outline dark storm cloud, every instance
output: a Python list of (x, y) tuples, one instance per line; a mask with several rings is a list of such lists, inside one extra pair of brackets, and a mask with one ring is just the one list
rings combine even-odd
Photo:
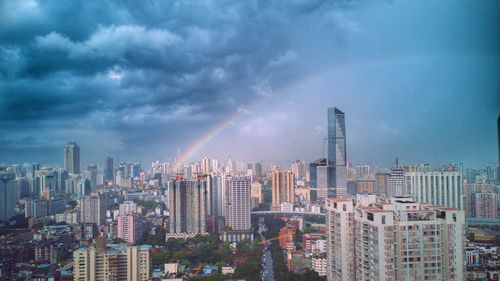
[(8, 141), (28, 144), (34, 141), (26, 132), (16, 132), (11, 129), (16, 126), (40, 130), (40, 142), (51, 133), (43, 133), (44, 129), (51, 131), (53, 126), (70, 129), (79, 127), (92, 130), (115, 130), (117, 137), (135, 145), (149, 129), (161, 126), (166, 131), (177, 131), (181, 128), (209, 126), (240, 106), (261, 97), (263, 87), (269, 83), (270, 71), (278, 71), (280, 59), (287, 56), (290, 43), (286, 33), (291, 17), (308, 16), (327, 4), (317, 1), (288, 5), (262, 2), (234, 3), (229, 2), (218, 4), (207, 1), (180, 1), (174, 2), (152, 1), (139, 5), (135, 2), (81, 1), (56, 3), (47, 1), (3, 1), (0, 7), (0, 55), (1, 92), (0, 109), (2, 134), (4, 151), (9, 152)]

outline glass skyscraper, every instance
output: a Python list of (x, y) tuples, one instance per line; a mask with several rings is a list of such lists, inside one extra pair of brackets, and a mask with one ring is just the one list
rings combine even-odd
[(336, 107), (328, 108), (328, 144), (327, 167), (327, 171), (328, 197), (343, 197), (347, 195), (347, 171), (346, 148), (345, 119), (345, 114)]
[(80, 172), (80, 151), (79, 147), (76, 142), (68, 142), (65, 147), (64, 152), (64, 168), (71, 174), (79, 174)]

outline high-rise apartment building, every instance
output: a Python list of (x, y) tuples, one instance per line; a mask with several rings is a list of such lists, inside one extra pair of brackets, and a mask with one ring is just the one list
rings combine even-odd
[(252, 209), (259, 206), (259, 204), (263, 203), (262, 183), (254, 181), (254, 182), (251, 183), (251, 193), (252, 205)]
[(391, 168), (390, 174), (387, 180), (387, 196), (406, 196), (407, 194), (407, 189), (405, 189), (405, 170), (397, 165), (396, 166), (396, 167)]
[(225, 171), (228, 174), (232, 174), (236, 172), (236, 165), (235, 160), (234, 162), (230, 156), (226, 164)]
[(347, 168), (346, 145), (345, 114), (337, 108), (333, 107), (328, 109), (328, 131), (327, 148), (328, 146), (327, 169), (328, 197), (345, 197), (347, 194)]
[(169, 188), (169, 192), (170, 226), (169, 233), (187, 233), (191, 234), (204, 233), (206, 232), (206, 199), (205, 195), (206, 189), (206, 182), (204, 178), (200, 176), (193, 180), (186, 180), (179, 177), (176, 179), (171, 181)]
[(354, 205), (352, 199), (342, 198), (331, 198), (325, 200), (327, 235), (327, 276), (328, 280), (350, 281), (355, 279), (354, 233)]
[(201, 170), (202, 174), (206, 175), (210, 174), (211, 170), (210, 159), (209, 160), (208, 156), (204, 156), (206, 157), (203, 157), (201, 165)]
[(226, 226), (230, 227), (233, 230), (247, 230), (251, 229), (251, 182), (249, 177), (233, 176), (231, 177), (226, 177), (227, 183), (226, 193), (227, 191), (226, 202), (227, 209), (226, 218)]
[[(327, 238), (328, 280), (464, 280), (464, 232), (465, 220), (463, 211), (453, 208), (418, 203), (409, 197), (392, 198), (389, 202), (380, 198), (366, 197), (362, 198), (358, 195), (356, 204), (350, 200), (328, 199), (326, 204)], [(348, 239), (342, 240), (343, 235), (347, 235)], [(344, 223), (341, 218), (346, 218)]]
[(478, 218), (491, 218), (496, 219), (498, 216), (498, 208), (497, 210), (498, 202), (498, 196), (496, 193), (486, 192), (477, 192), (472, 194), (472, 216)]
[(64, 152), (64, 168), (71, 174), (79, 174), (80, 172), (80, 151), (79, 147), (76, 142), (68, 142), (65, 147)]
[(303, 161), (299, 160), (295, 160), (292, 164), (291, 166), (291, 170), (297, 179), (300, 180), (304, 179), (306, 175), (306, 171), (305, 166), (306, 168), (306, 163)]
[(133, 244), (142, 239), (143, 230), (142, 225), (143, 220), (140, 215), (136, 213), (124, 215), (117, 215), (117, 227), (118, 237), (124, 240), (128, 243)]
[(79, 203), (80, 209), (80, 215), (82, 223), (92, 223), (98, 226), (103, 225), (105, 221), (106, 214), (107, 202), (105, 196), (97, 193), (93, 193), (93, 194), (85, 196), (80, 197)]
[(464, 204), (463, 181), (461, 172), (456, 171), (450, 172), (432, 171), (430, 172), (413, 172), (404, 174), (405, 180), (405, 189), (407, 192), (404, 196), (411, 196), (418, 202), (445, 206), (464, 210)]
[(281, 210), (281, 203), (285, 203), (285, 202), (294, 204), (295, 200), (295, 180), (294, 175), (292, 171), (288, 170), (283, 173), (280, 169), (277, 168), (272, 171), (272, 203), (271, 210)]
[(136, 203), (132, 201), (125, 201), (119, 205), (119, 214), (122, 215), (127, 215), (131, 214), (138, 213), (138, 208)]
[(106, 157), (104, 160), (104, 180), (107, 182), (113, 181), (114, 179), (114, 169), (113, 158), (109, 157)]
[(151, 265), (150, 256), (151, 245), (131, 246), (126, 246), (113, 244), (108, 246), (104, 245), (84, 247), (79, 248), (73, 252), (73, 258), (74, 262), (73, 269), (73, 281), (117, 281), (121, 280), (140, 281), (150, 280)]
[(364, 179), (368, 177), (370, 173), (370, 167), (367, 165), (356, 165), (355, 168), (356, 178), (359, 179)]

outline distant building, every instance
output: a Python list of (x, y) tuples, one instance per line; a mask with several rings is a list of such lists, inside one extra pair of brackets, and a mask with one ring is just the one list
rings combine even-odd
[(402, 167), (401, 169), (397, 164), (396, 167), (391, 168), (390, 174), (387, 180), (387, 196), (391, 197), (398, 196), (405, 196), (407, 195), (407, 191), (405, 188), (405, 171)]
[(202, 174), (207, 175), (211, 173), (210, 160), (207, 155), (202, 160), (201, 170)]
[(262, 204), (263, 202), (262, 183), (258, 182), (252, 182), (251, 185), (251, 189), (252, 209), (259, 206), (259, 204)]
[(119, 214), (122, 215), (127, 215), (131, 214), (138, 213), (138, 209), (137, 204), (133, 201), (126, 201), (119, 205)]
[(433, 171), (431, 172), (412, 172), (404, 174), (405, 181), (404, 182), (405, 190), (407, 191), (405, 195), (413, 197), (418, 202), (440, 205), (464, 210), (464, 204), (463, 199), (464, 195), (463, 190), (463, 181), (461, 172), (455, 171), (449, 172)]
[(143, 229), (142, 225), (143, 219), (139, 214), (135, 213), (134, 214), (120, 215), (117, 218), (117, 224), (118, 238), (120, 238), (131, 244), (133, 244), (142, 239)]
[(355, 168), (356, 178), (359, 179), (366, 179), (370, 174), (370, 167), (367, 165), (356, 165)]
[(80, 218), (82, 223), (92, 223), (98, 226), (103, 225), (105, 221), (105, 215), (107, 206), (107, 202), (106, 198), (102, 195), (96, 193), (94, 194), (81, 197), (79, 201), (80, 211)]
[(104, 180), (105, 182), (109, 182), (114, 180), (114, 167), (113, 158), (109, 157), (106, 157), (104, 160)]
[(68, 142), (65, 147), (64, 152), (64, 168), (71, 174), (79, 174), (80, 172), (80, 149), (76, 142)]
[(496, 193), (482, 192), (477, 192), (472, 194), (472, 203), (473, 217), (480, 218), (491, 218), (495, 219), (498, 218), (498, 196)]
[(295, 176), (297, 180), (301, 180), (305, 178), (306, 174), (306, 163), (303, 161), (299, 160), (295, 160), (292, 164), (291, 166), (291, 170), (292, 172)]
[(377, 194), (383, 195), (387, 194), (388, 178), (389, 180), (390, 175), (389, 173), (379, 172), (377, 173), (375, 173), (375, 183), (374, 192)]
[(258, 162), (256, 163), (255, 164), (255, 175), (257, 180), (263, 179), (262, 178), (262, 164)]
[(327, 198), (327, 190), (328, 186), (327, 179), (327, 161), (325, 158), (321, 158), (315, 161), (314, 161), (309, 164), (310, 182), (310, 199), (313, 203), (319, 199), (323, 200)]
[(272, 171), (272, 203), (271, 210), (280, 210), (280, 205), (285, 202), (294, 204), (295, 200), (295, 180), (294, 175), (292, 171), (288, 170), (283, 173), (277, 168)]
[(15, 215), (15, 211), (14, 207), (17, 202), (16, 194), (19, 194), (18, 186), (14, 182), (15, 178), (15, 174), (12, 173), (12, 171), (2, 168), (0, 171), (0, 221), (7, 221)]

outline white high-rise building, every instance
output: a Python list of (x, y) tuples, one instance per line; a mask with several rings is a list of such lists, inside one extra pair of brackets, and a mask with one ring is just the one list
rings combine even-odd
[[(419, 203), (408, 197), (404, 198), (400, 197), (386, 201), (380, 198), (366, 197), (357, 200), (356, 207), (352, 200), (327, 199), (327, 253), (328, 267), (327, 272), (328, 280), (464, 280), (464, 228), (465, 224), (464, 211), (454, 208)], [(353, 217), (352, 221), (347, 219), (348, 223), (343, 223), (342, 218)], [(348, 235), (349, 239), (342, 240), (343, 235)]]
[(217, 172), (219, 169), (219, 159), (217, 158), (212, 158), (212, 166), (211, 164), (212, 171), (213, 171)]
[(350, 281), (355, 279), (355, 267), (354, 244), (354, 205), (352, 199), (342, 198), (335, 198), (327, 199), (325, 203), (326, 214), (327, 240), (327, 276), (328, 280)]
[(227, 188), (226, 190), (227, 194), (226, 201), (227, 199), (227, 204), (226, 225), (230, 227), (233, 230), (247, 230), (251, 229), (251, 182), (249, 177), (240, 177), (235, 176), (231, 177), (227, 177)]
[(86, 223), (93, 223), (99, 226), (104, 224), (106, 215), (105, 216), (107, 205), (107, 203), (103, 195), (102, 195), (96, 193), (89, 196), (82, 196), (79, 201), (81, 222)]
[(127, 215), (131, 214), (138, 213), (138, 210), (137, 205), (135, 202), (131, 201), (126, 201), (119, 205), (119, 214), (122, 215)]
[(201, 166), (201, 170), (202, 174), (206, 175), (210, 174), (211, 170), (210, 160), (207, 155), (202, 160)]
[(232, 174), (236, 172), (236, 165), (235, 160), (234, 162), (230, 156), (229, 158), (226, 165), (225, 170), (226, 173), (228, 174)]
[(434, 171), (430, 172), (413, 172), (405, 173), (405, 188), (410, 196), (418, 202), (445, 206), (460, 209), (464, 209), (464, 204), (463, 181), (461, 173), (457, 171), (449, 172)]
[(405, 173), (403, 168), (395, 167), (390, 169), (392, 170), (391, 171), (388, 179), (387, 180), (387, 195), (391, 197), (396, 196), (405, 196), (407, 195), (407, 191), (405, 188), (405, 177), (404, 173)]

